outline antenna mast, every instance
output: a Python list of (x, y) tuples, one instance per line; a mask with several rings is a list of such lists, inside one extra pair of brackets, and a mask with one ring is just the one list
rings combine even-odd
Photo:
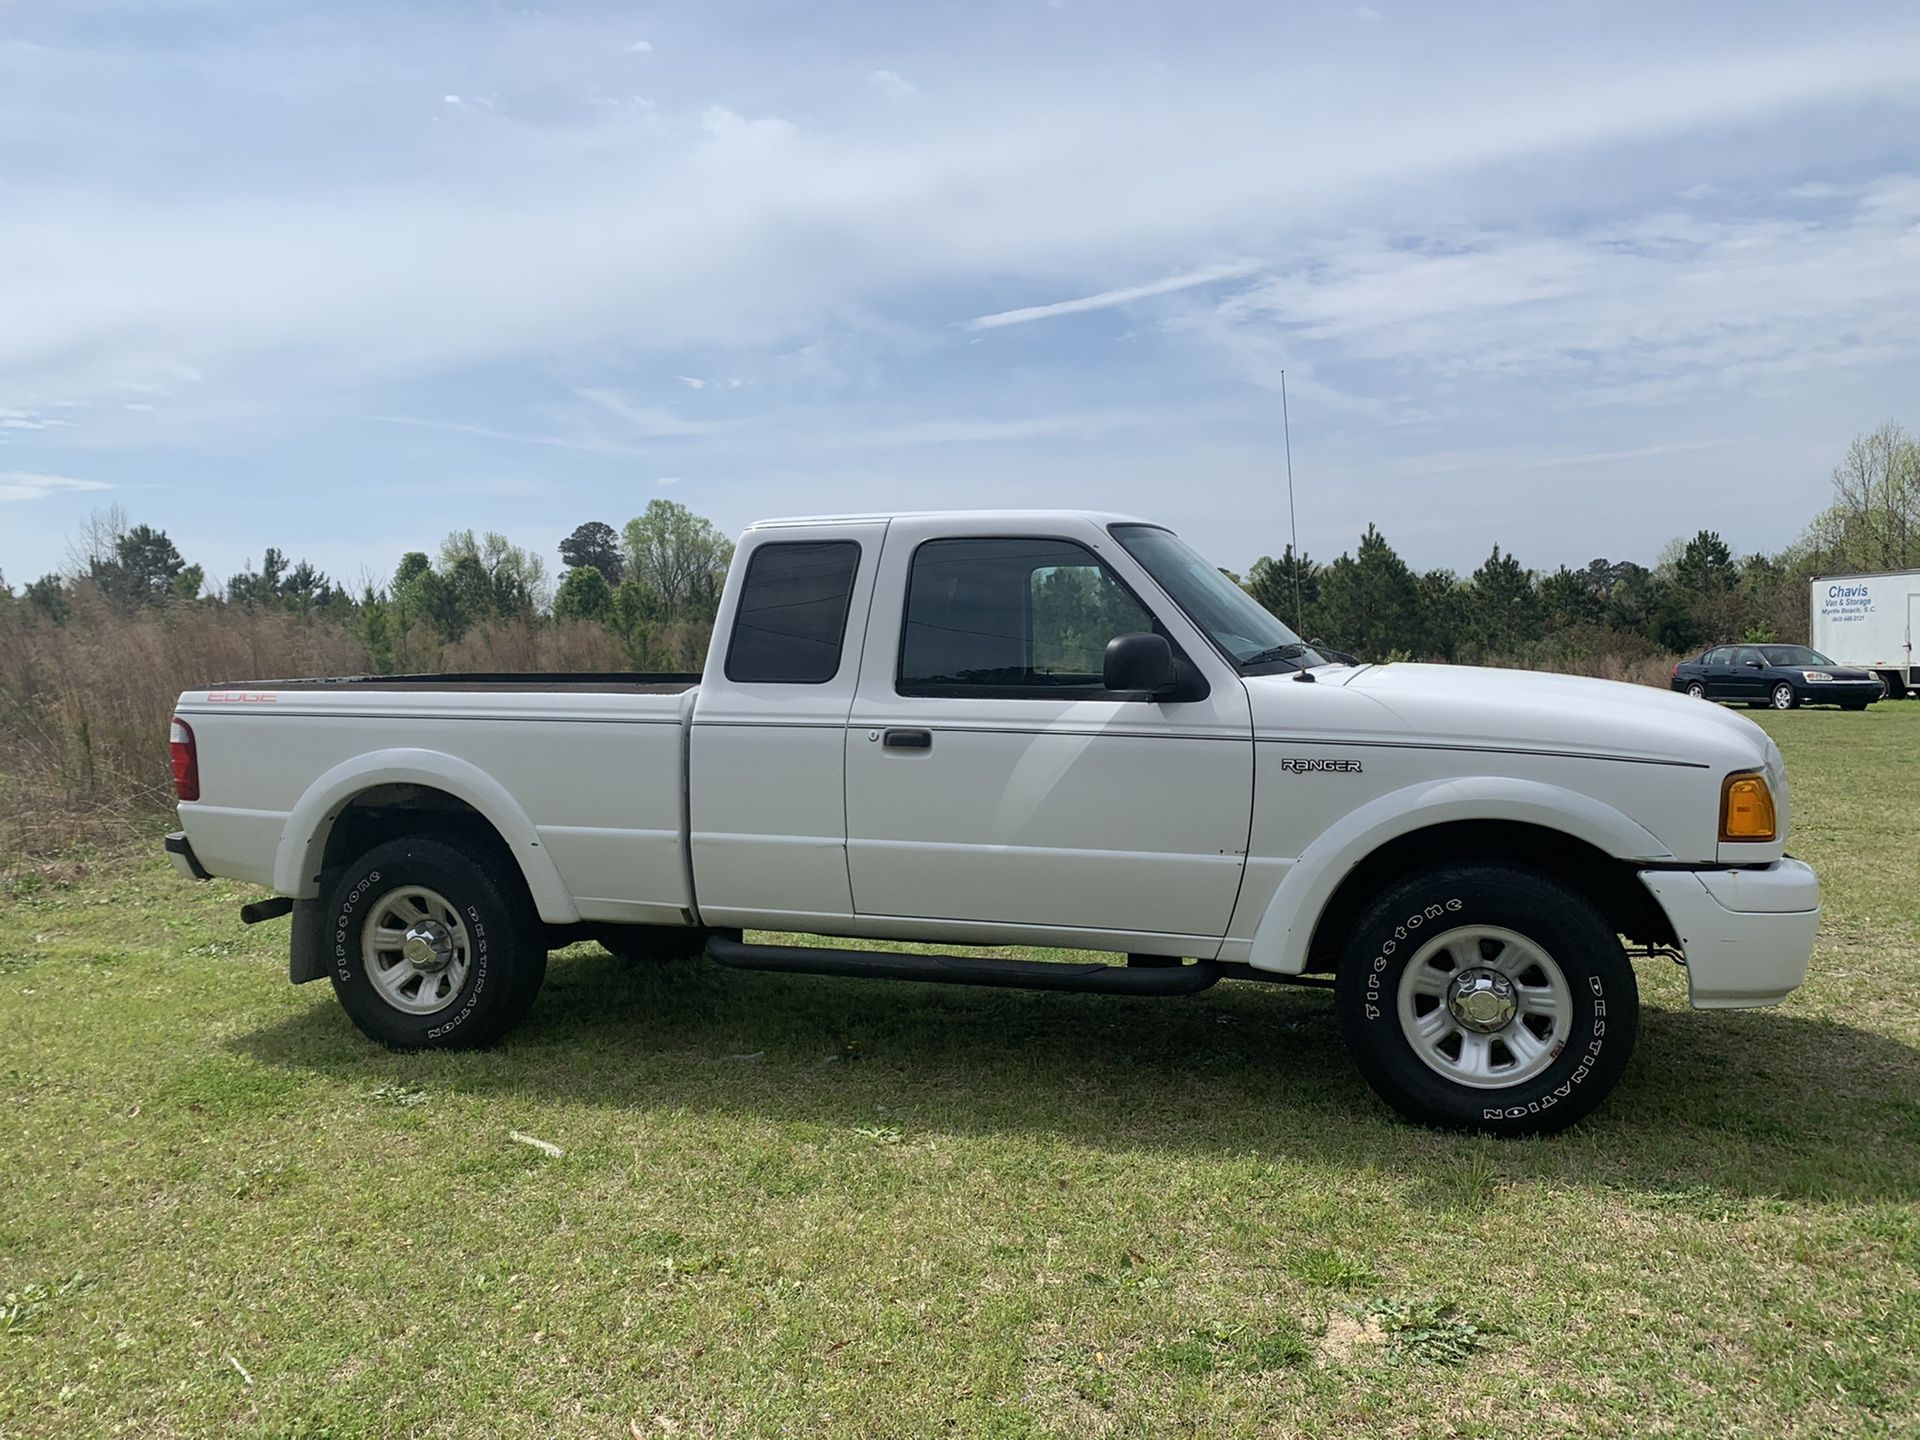
[(1290, 440), (1290, 418), (1288, 410), (1285, 372), (1283, 368), (1280, 373), (1283, 404), (1283, 432), (1285, 444), (1287, 485), (1288, 491), (1291, 538), (1292, 578), (1296, 608), (1296, 633), (1305, 639), (1300, 574), (1302, 561), (1299, 548), (1294, 497), (1294, 487)]

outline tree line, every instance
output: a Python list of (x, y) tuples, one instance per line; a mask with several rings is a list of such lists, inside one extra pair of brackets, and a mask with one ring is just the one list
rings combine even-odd
[(558, 546), (563, 569), (557, 589), (550, 584), (545, 559), (496, 532), (453, 531), (433, 551), (406, 551), (389, 579), (349, 586), (274, 547), (221, 584), (209, 586), (203, 566), (188, 563), (164, 531), (130, 522), (120, 506), (94, 512), (70, 547), (66, 568), (29, 583), (17, 597), (0, 577), (0, 609), (15, 608), (65, 626), (90, 601), (122, 613), (186, 606), (207, 610), (278, 611), (330, 622), (357, 632), (373, 669), (428, 659), (480, 629), (505, 625), (592, 623), (615, 633), (635, 667), (687, 663), (690, 643), (704, 646), (734, 547), (710, 522), (678, 503), (656, 499), (618, 531), (600, 520), (582, 523)]
[[(1353, 549), (1324, 564), (1287, 547), (1235, 577), (1257, 601), (1309, 638), (1372, 660), (1409, 658), (1581, 668), (1599, 655), (1633, 659), (1676, 654), (1724, 640), (1805, 640), (1808, 579), (1814, 575), (1920, 567), (1920, 441), (1891, 421), (1855, 439), (1831, 476), (1832, 498), (1797, 540), (1777, 553), (1737, 556), (1713, 529), (1671, 542), (1651, 565), (1602, 557), (1580, 567), (1534, 571), (1497, 545), (1471, 574), (1411, 568), (1372, 524)], [(37, 615), (62, 626), (89, 603), (123, 613), (182, 607), (282, 612), (332, 622), (357, 636), (373, 669), (429, 665), (474, 632), (502, 626), (593, 626), (611, 633), (635, 668), (696, 668), (702, 657), (734, 548), (710, 521), (675, 501), (656, 500), (619, 529), (598, 519), (580, 524), (559, 544), (560, 574), (553, 585), (544, 558), (494, 532), (454, 531), (433, 551), (408, 551), (389, 579), (348, 586), (276, 548), (217, 586), (160, 530), (130, 521), (118, 506), (94, 514), (73, 541), (65, 570), (36, 579), (16, 595), (0, 577), (0, 617)]]
[(1323, 565), (1287, 546), (1278, 558), (1261, 557), (1242, 581), (1250, 595), (1305, 636), (1371, 659), (1416, 658), (1477, 663), (1497, 660), (1529, 665), (1572, 664), (1593, 656), (1667, 656), (1730, 640), (1804, 642), (1808, 637), (1808, 582), (1814, 575), (1920, 568), (1920, 441), (1892, 421), (1855, 439), (1831, 477), (1832, 499), (1793, 543), (1777, 552), (1736, 556), (1717, 531), (1705, 530), (1670, 543), (1652, 565), (1597, 557), (1583, 567), (1534, 572), (1496, 545), (1481, 566), (1465, 577), (1445, 568), (1417, 572), (1402, 559), (1379, 529), (1370, 524), (1354, 550)]

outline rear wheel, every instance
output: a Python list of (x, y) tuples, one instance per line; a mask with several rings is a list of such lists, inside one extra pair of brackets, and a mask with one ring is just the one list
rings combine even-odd
[(1685, 692), (1689, 697), (1696, 699), (1705, 699), (1706, 691), (1702, 682), (1695, 680), (1687, 684)]
[(1335, 985), (1342, 1034), (1357, 1066), (1377, 1093), (1403, 1115), (1420, 1123), (1506, 1135), (1548, 1132), (1568, 1126), (1595, 1108), (1622, 1078), (1637, 1033), (1637, 988), (1631, 966), (1613, 930), (1586, 899), (1545, 874), (1500, 865), (1460, 865), (1423, 872), (1396, 884), (1365, 912), (1347, 944)]
[(1772, 707), (1777, 710), (1789, 710), (1797, 707), (1799, 700), (1793, 686), (1789, 682), (1783, 681), (1776, 684), (1772, 689), (1770, 698)]
[(545, 976), (546, 956), (540, 924), (515, 875), (436, 839), (415, 835), (377, 845), (342, 872), (326, 902), (328, 963), (335, 994), (355, 1025), (372, 1039), (399, 1048), (466, 1048), (490, 1043), (525, 1016)]

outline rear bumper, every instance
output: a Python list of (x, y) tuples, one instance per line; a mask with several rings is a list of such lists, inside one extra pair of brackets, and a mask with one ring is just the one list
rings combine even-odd
[(1687, 962), (1691, 1005), (1700, 1009), (1756, 1007), (1778, 1004), (1805, 979), (1819, 919), (1819, 885), (1813, 870), (1802, 862), (1789, 858), (1764, 866), (1739, 869), (1645, 870), (1639, 876), (1668, 916)]
[(164, 848), (175, 869), (184, 877), (203, 881), (213, 878), (198, 859), (185, 832), (171, 832), (165, 837)]

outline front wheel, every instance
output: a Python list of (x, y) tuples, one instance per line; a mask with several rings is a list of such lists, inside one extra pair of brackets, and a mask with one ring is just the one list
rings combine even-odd
[(375, 846), (342, 872), (326, 903), (330, 973), (337, 999), (358, 1028), (371, 1038), (399, 1049), (468, 1048), (490, 1043), (526, 1015), (544, 978), (547, 959), (539, 923), (514, 876), (431, 837), (404, 837)]
[(1777, 710), (1788, 710), (1798, 707), (1798, 696), (1792, 685), (1783, 681), (1775, 685), (1771, 692), (1771, 706)]
[(1561, 1130), (1592, 1111), (1620, 1081), (1634, 1046), (1639, 1009), (1634, 971), (1612, 929), (1585, 898), (1543, 873), (1491, 864), (1440, 867), (1402, 880), (1366, 910), (1348, 942), (1336, 980), (1336, 1002), (1343, 1038), (1363, 1076), (1382, 1099), (1415, 1122), (1504, 1136)]

